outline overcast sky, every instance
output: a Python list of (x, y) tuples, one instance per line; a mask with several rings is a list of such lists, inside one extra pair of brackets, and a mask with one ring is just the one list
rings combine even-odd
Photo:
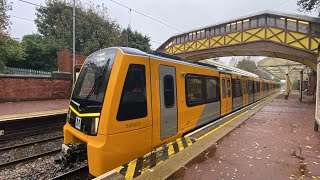
[[(266, 10), (273, 10), (292, 13), (300, 13), (296, 4), (296, 0), (200, 0), (144, 0), (114, 0), (168, 24), (182, 31), (187, 31), (209, 25), (246, 15)], [(152, 48), (156, 49), (161, 44), (155, 43), (157, 42), (161, 43), (165, 41), (171, 36), (177, 34), (179, 32), (147, 18), (132, 11), (131, 16), (131, 27), (136, 30), (152, 38)], [(95, 0), (94, 4), (103, 4), (107, 7), (110, 18), (117, 21), (121, 27), (127, 27), (130, 21), (130, 15), (129, 10), (114, 3), (108, 0)], [(20, 38), (26, 34), (37, 33), (37, 28), (33, 22), (12, 17), (11, 20), (11, 36), (15, 38)], [(12, 10), (9, 15), (13, 15), (30, 19), (35, 19), (36, 7), (16, 0), (9, 0), (12, 4)], [(37, 4), (45, 5), (45, 0), (27, 0)], [(303, 13), (306, 15), (316, 16), (316, 12), (312, 13)], [(88, 1), (82, 0), (82, 2), (90, 2)]]

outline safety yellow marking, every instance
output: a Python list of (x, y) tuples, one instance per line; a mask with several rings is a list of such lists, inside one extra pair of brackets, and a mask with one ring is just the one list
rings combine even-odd
[[(138, 167), (136, 166), (137, 162), (138, 159), (134, 160), (129, 163), (114, 169), (116, 171), (120, 173), (120, 171), (127, 166), (127, 169), (123, 172), (121, 172), (125, 177), (127, 179), (133, 179), (135, 175), (135, 171), (143, 173), (154, 167), (151, 167), (152, 161), (155, 166), (159, 165), (160, 164), (166, 160), (167, 158), (171, 158), (175, 153), (173, 145), (174, 142), (177, 142), (179, 152), (184, 150), (183, 144), (181, 138), (180, 138), (169, 143), (164, 146), (160, 147), (155, 151), (142, 156), (143, 159), (142, 166)], [(186, 141), (187, 147), (191, 146), (193, 143), (204, 138), (205, 137), (214, 132), (225, 126), (236, 119), (248, 112), (250, 111), (248, 110), (247, 110), (228, 121), (224, 123), (216, 128), (208, 132), (202, 136), (197, 139), (193, 139), (192, 137), (188, 137), (188, 136), (183, 137)], [(253, 109), (265, 102), (269, 99), (269, 98), (258, 104), (252, 108), (250, 109)], [(155, 163), (151, 156), (154, 155), (156, 156)], [(167, 151), (163, 151), (166, 149), (167, 147)], [(163, 154), (166, 153), (168, 154)], [(136, 169), (139, 168), (141, 169)]]
[(169, 157), (173, 155), (174, 153), (174, 149), (172, 144), (168, 146), (168, 155)]
[(249, 111), (249, 110), (246, 111), (238, 115), (230, 120), (226, 122), (214, 129), (210, 131), (198, 138), (195, 140), (200, 140), (207, 136), (223, 127), (233, 121)]
[[(223, 127), (231, 122), (235, 120), (241, 116), (247, 113), (248, 112), (250, 111), (248, 110), (238, 115), (230, 120), (226, 122), (214, 129), (208, 132), (200, 137), (196, 139), (197, 141), (202, 139), (207, 136)], [(256, 107), (265, 102), (269, 99), (271, 98), (271, 97), (267, 99), (253, 107), (252, 109), (256, 108)]]
[(176, 140), (179, 148), (179, 151), (182, 151), (184, 149), (183, 145), (181, 141), (181, 139), (178, 139)]
[(77, 116), (82, 117), (87, 117), (100, 116), (100, 113), (87, 113), (81, 114), (74, 109), (70, 104), (69, 107)]
[(186, 138), (186, 141), (189, 147), (190, 146), (192, 145), (192, 141), (188, 138)]
[(115, 168), (115, 171), (120, 172), (120, 171), (122, 167), (123, 166), (118, 166), (120, 167)]
[(149, 157), (144, 159), (143, 162), (142, 171), (141, 169), (141, 174), (142, 174), (148, 170), (149, 170), (149, 165), (148, 165), (150, 162), (150, 155)]
[(68, 111), (65, 109), (60, 109), (58, 110), (43, 111), (35, 112), (25, 113), (17, 114), (13, 114), (0, 116), (0, 120), (7, 119), (15, 119), (25, 117), (23, 118), (30, 117), (40, 116), (47, 115), (63, 113), (65, 113)]
[(128, 179), (132, 179), (133, 178), (136, 165), (137, 160), (136, 162), (136, 160), (133, 161), (128, 164), (127, 174), (126, 172), (125, 178)]

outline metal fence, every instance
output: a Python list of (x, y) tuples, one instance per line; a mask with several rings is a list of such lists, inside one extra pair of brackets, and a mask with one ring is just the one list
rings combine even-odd
[(51, 76), (51, 72), (42, 71), (38, 70), (27, 69), (17, 68), (7, 67), (5, 66), (3, 70), (0, 70), (0, 74), (9, 74), (24, 75), (28, 75), (45, 76)]

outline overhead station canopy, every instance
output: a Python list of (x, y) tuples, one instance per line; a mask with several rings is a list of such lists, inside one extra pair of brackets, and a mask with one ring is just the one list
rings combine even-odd
[(280, 79), (285, 80), (286, 78), (286, 74), (289, 74), (289, 77), (292, 79), (300, 79), (300, 72), (303, 70), (308, 70), (303, 72), (306, 73), (310, 71), (312, 71), (307, 66), (300, 63), (284, 59), (278, 58), (268, 57), (258, 62), (258, 67), (270, 73), (276, 77)]
[(252, 77), (256, 77), (256, 78), (260, 77), (255, 74), (247, 71), (246, 71), (230, 66), (223, 64), (211, 59), (205, 59), (207, 60), (202, 60), (199, 62), (215, 66), (219, 69), (221, 70), (228, 71), (245, 76)]

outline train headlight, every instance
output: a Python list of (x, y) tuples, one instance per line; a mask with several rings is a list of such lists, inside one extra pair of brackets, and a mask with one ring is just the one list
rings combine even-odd
[(93, 117), (91, 127), (91, 134), (97, 134), (98, 127), (100, 118), (98, 117)]

